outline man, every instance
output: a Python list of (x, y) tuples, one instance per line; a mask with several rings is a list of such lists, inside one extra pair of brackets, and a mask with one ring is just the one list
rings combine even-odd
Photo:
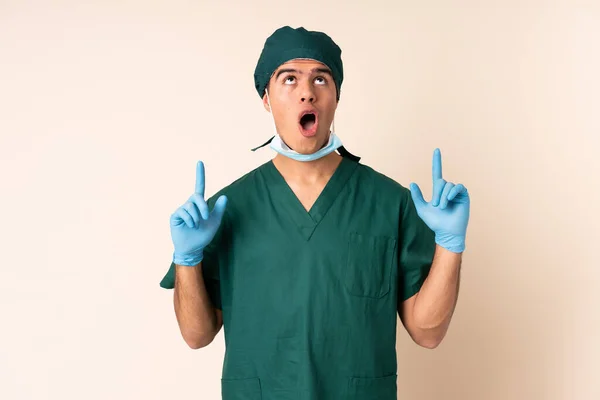
[(463, 185), (446, 182), (442, 176), (440, 151), (433, 151), (433, 198), (428, 204), (415, 183), (410, 190), (363, 164), (343, 147), (340, 140), (331, 129), (340, 95), (343, 73), (340, 48), (324, 33), (284, 27), (275, 31), (266, 41), (255, 71), (256, 88), (266, 108), (273, 116), (276, 134), (267, 144), (278, 153), (274, 158), (227, 186), (204, 202), (204, 164), (198, 162), (195, 193), (170, 217), (174, 253), (172, 263), (160, 286), (174, 289), (175, 312), (183, 338), (194, 349), (209, 345), (223, 325), (226, 347), (222, 380), (223, 400), (348, 399), (396, 399), (397, 374), (396, 345), (397, 315), (416, 344), (435, 349), (445, 336), (457, 301), (460, 266), (469, 215), (469, 196)]

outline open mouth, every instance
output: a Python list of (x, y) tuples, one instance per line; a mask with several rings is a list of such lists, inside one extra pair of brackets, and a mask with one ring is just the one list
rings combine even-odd
[(299, 123), (303, 134), (308, 135), (316, 133), (317, 121), (317, 116), (316, 112), (309, 111), (304, 113), (300, 118)]

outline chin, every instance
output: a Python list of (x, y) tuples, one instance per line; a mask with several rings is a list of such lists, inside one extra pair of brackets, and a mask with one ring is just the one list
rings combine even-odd
[(298, 143), (297, 148), (298, 148), (297, 152), (305, 154), (311, 154), (319, 150), (327, 144), (328, 140), (328, 136), (323, 135), (316, 135), (311, 137), (303, 137)]
[[(301, 154), (311, 154), (317, 151), (326, 145), (328, 141), (329, 136), (329, 132), (318, 132), (312, 136), (305, 136), (299, 131), (289, 136), (288, 135), (282, 136), (282, 140), (292, 149), (297, 152)], [(291, 136), (290, 140), (286, 139), (286, 137), (290, 137)]]
[(297, 143), (299, 144), (295, 146), (294, 145), (293, 150), (300, 154), (302, 154), (306, 155), (311, 154), (315, 152), (319, 149), (318, 147), (307, 143)]

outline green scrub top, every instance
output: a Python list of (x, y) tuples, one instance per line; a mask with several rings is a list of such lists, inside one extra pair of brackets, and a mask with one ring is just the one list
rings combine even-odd
[[(222, 373), (222, 400), (395, 400), (397, 391), (396, 333), (398, 308), (402, 302), (418, 292), (430, 269), (435, 248), (434, 234), (418, 216), (408, 189), (370, 167), (345, 157), (308, 213), (270, 160), (213, 195), (208, 202), (211, 209), (220, 194), (228, 195), (227, 209), (218, 233), (205, 251), (202, 269), (208, 293), (213, 304), (222, 311), (226, 349)], [(175, 269), (172, 263), (160, 285), (165, 288), (174, 288)]]

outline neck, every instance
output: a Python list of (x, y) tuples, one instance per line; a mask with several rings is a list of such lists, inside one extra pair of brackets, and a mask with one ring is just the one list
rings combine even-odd
[(294, 160), (280, 154), (274, 157), (272, 161), (277, 168), (284, 177), (309, 183), (315, 182), (321, 179), (331, 177), (342, 160), (341, 156), (335, 152), (333, 152), (317, 160), (305, 162)]

